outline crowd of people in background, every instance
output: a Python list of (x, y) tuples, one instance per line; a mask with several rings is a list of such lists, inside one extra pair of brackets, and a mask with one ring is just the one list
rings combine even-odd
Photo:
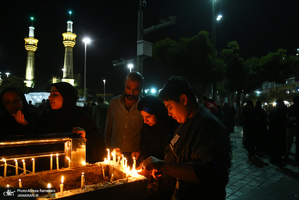
[(281, 98), (276, 100), (276, 106), (270, 113), (266, 113), (260, 101), (247, 100), (242, 110), (240, 124), (236, 124), (236, 108), (226, 102), (221, 107), (206, 95), (201, 96), (201, 103), (186, 80), (181, 77), (171, 77), (158, 96), (141, 96), (143, 81), (142, 75), (137, 72), (131, 72), (126, 77), (124, 83), (124, 91), (121, 95), (114, 97), (108, 104), (102, 97), (98, 97), (97, 102), (82, 108), (77, 107), (78, 92), (72, 85), (63, 82), (52, 84), (50, 88), (50, 96), (37, 107), (26, 101), (24, 94), (18, 89), (13, 87), (2, 90), (0, 97), (1, 115), (0, 113), (1, 129), (0, 136), (35, 134), (46, 134), (70, 132), (86, 140), (86, 160), (90, 163), (102, 161), (106, 153), (106, 148), (110, 148), (119, 156), (124, 155), (128, 160), (129, 165), (135, 159), (142, 170), (141, 174), (148, 177), (150, 183), (149, 196), (153, 199), (185, 199), (194, 195), (205, 197), (209, 199), (225, 199), (225, 187), (228, 181), (228, 176), (231, 165), (231, 146), (229, 138), (236, 125), (243, 126), (243, 146), (248, 152), (248, 157), (251, 161), (257, 155), (268, 155), (272, 164), (282, 166), (288, 161), (294, 137), (296, 137), (296, 155), (295, 160), (299, 162), (299, 142), (298, 138), (299, 130), (299, 96), (295, 96), (292, 104), (288, 109)]

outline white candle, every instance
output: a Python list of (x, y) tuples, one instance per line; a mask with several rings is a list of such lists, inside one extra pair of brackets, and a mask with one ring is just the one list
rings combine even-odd
[(66, 157), (68, 160), (68, 168), (70, 168), (71, 162), (70, 158)]
[(111, 183), (113, 180), (114, 173), (113, 175), (112, 173), (110, 181)]
[(121, 164), (120, 163), (120, 157), (118, 157), (117, 165)]
[(56, 155), (57, 157), (56, 158), (57, 170), (59, 169), (59, 158), (57, 153)]
[(24, 159), (22, 160), (23, 164), (23, 173), (26, 174), (26, 165)]
[(64, 176), (62, 176), (61, 179), (60, 190), (62, 196), (63, 193), (63, 188)]
[(33, 157), (32, 160), (32, 172), (35, 173), (35, 161)]
[(50, 191), (51, 185), (50, 183), (47, 184), (48, 192), (48, 197), (50, 197), (51, 193)]
[(137, 169), (136, 168), (136, 160), (134, 156), (133, 161), (133, 170)]
[(124, 156), (122, 155), (121, 165), (121, 169), (124, 169)]
[(51, 153), (50, 162), (50, 170), (52, 170), (53, 162), (52, 154)]
[(103, 178), (105, 178), (105, 172), (103, 166), (102, 169)]
[(7, 171), (7, 164), (5, 159), (4, 158), (2, 159), (4, 162), (4, 179), (6, 177)]
[(108, 163), (109, 165), (110, 159), (110, 149), (107, 149), (108, 153), (107, 157)]
[(17, 176), (18, 174), (18, 163), (16, 159), (15, 160), (15, 172)]
[(19, 181), (19, 188), (22, 188), (22, 183), (20, 178)]
[(81, 190), (83, 188), (84, 182), (84, 172), (82, 172), (81, 179)]
[(113, 164), (116, 164), (116, 153), (114, 149), (112, 153), (113, 159)]

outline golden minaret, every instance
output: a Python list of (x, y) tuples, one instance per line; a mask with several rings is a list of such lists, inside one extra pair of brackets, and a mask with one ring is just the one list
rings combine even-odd
[[(73, 32), (73, 22), (71, 20), (67, 21), (67, 32), (66, 32), (62, 34), (63, 38), (63, 42), (65, 49), (64, 63), (63, 72), (62, 82), (67, 82), (73, 85), (74, 85), (73, 72), (73, 47), (74, 47), (76, 43), (76, 39), (77, 35), (74, 33)], [(71, 17), (72, 12), (70, 10), (69, 14)]]
[(34, 76), (35, 58), (35, 52), (37, 49), (37, 47), (38, 39), (34, 38), (34, 34), (33, 19), (35, 18), (31, 17), (32, 24), (29, 28), (29, 36), (26, 38), (24, 38), (25, 42), (25, 48), (27, 51), (27, 57), (26, 74), (25, 81), (24, 81), (27, 87), (34, 87)]

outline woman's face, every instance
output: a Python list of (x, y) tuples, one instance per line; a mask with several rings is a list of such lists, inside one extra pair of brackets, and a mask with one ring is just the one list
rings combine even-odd
[(4, 93), (2, 97), (2, 100), (6, 111), (11, 114), (14, 115), (16, 114), (18, 110), (22, 110), (23, 108), (23, 103), (21, 99), (17, 93), (13, 91), (8, 91)]
[(49, 98), (49, 102), (52, 109), (55, 110), (62, 108), (63, 102), (63, 98), (62, 96), (58, 91), (55, 86), (53, 86), (51, 87), (50, 96), (47, 98)]
[(156, 119), (155, 115), (147, 113), (148, 112), (142, 111), (140, 112), (143, 117), (144, 121), (144, 123), (150, 125), (148, 126), (152, 126), (156, 124), (157, 123), (157, 119)]

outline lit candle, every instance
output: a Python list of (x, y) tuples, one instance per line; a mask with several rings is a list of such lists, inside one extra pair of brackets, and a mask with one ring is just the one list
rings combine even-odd
[(59, 158), (57, 153), (56, 155), (57, 157), (56, 158), (57, 170), (59, 169)]
[(4, 162), (4, 179), (6, 177), (7, 171), (7, 164), (5, 159), (4, 158), (2, 159)]
[(19, 181), (19, 188), (22, 188), (22, 183), (20, 178)]
[(124, 156), (122, 155), (121, 165), (121, 169), (124, 169)]
[(107, 161), (105, 157), (104, 159), (104, 163), (107, 163)]
[(136, 160), (134, 156), (133, 161), (133, 170), (137, 169), (136, 168)]
[(18, 174), (18, 163), (16, 159), (15, 160), (15, 172), (17, 176)]
[(23, 173), (26, 174), (26, 165), (24, 159), (22, 159), (23, 165)]
[(84, 182), (84, 172), (82, 172), (81, 179), (81, 190), (83, 188)]
[(124, 169), (126, 170), (127, 168), (127, 159), (125, 158), (124, 157), (125, 161), (125, 165)]
[(117, 165), (121, 164), (120, 163), (120, 157), (118, 157)]
[(116, 153), (114, 149), (112, 153), (113, 159), (113, 164), (116, 164)]
[(108, 153), (107, 157), (108, 163), (109, 165), (110, 159), (110, 149), (107, 149)]
[(52, 170), (53, 162), (52, 154), (51, 153), (50, 162), (50, 170)]
[(70, 168), (71, 161), (70, 158), (66, 157), (68, 160), (68, 168)]
[(110, 181), (111, 183), (113, 180), (114, 173), (113, 175), (112, 173)]
[(35, 161), (33, 157), (32, 160), (32, 172), (35, 173)]
[(51, 185), (50, 183), (47, 184), (48, 192), (48, 197), (50, 197), (51, 193), (50, 191)]
[(62, 196), (63, 193), (63, 188), (64, 176), (62, 176), (61, 179), (60, 190)]
[(104, 179), (105, 177), (105, 172), (103, 166), (102, 167), (102, 172)]
[(7, 184), (7, 188), (9, 188), (9, 184)]

